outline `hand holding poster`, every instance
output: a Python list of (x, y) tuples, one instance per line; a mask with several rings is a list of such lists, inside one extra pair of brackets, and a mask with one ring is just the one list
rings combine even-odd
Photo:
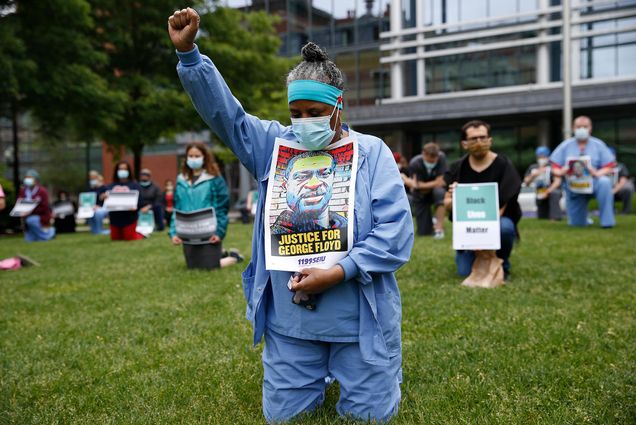
[(475, 184), (458, 184), (453, 193), (452, 202), (453, 224), (453, 249), (458, 250), (499, 250), (501, 246), (498, 187), (497, 183), (477, 183)]
[(18, 198), (15, 205), (11, 211), (10, 214), (11, 217), (24, 217), (30, 215), (39, 203), (39, 200), (29, 200), (22, 198)]
[(136, 190), (120, 191), (112, 191), (106, 192), (108, 196), (104, 202), (104, 207), (110, 211), (133, 211), (137, 209), (139, 192)]
[(265, 240), (266, 268), (270, 270), (298, 271), (306, 267), (330, 268), (347, 255), (353, 243), (353, 212), (357, 163), (357, 141), (350, 137), (329, 146), (322, 151), (307, 151), (298, 143), (277, 138), (270, 172), (265, 207), (266, 211)]
[(190, 212), (175, 211), (175, 227), (177, 235), (182, 240), (184, 244), (193, 245), (209, 244), (209, 239), (216, 233), (217, 227), (217, 221), (214, 208), (211, 207)]
[(568, 157), (566, 163), (567, 168), (566, 177), (566, 181), (569, 188), (572, 193), (585, 194), (593, 194), (593, 177), (590, 172), (591, 164), (591, 160), (590, 156), (581, 156), (579, 157)]
[(96, 192), (83, 192), (79, 194), (79, 205), (77, 218), (83, 219), (92, 218), (94, 215), (94, 208), (96, 204), (97, 198)]

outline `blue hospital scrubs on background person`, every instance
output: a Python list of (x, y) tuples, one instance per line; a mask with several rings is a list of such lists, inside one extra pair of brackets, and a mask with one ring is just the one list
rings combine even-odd
[(358, 139), (358, 168), (355, 189), (354, 238), (353, 248), (339, 264), (344, 272), (344, 280), (319, 294), (316, 311), (291, 303), (292, 293), (286, 288), (292, 272), (267, 270), (265, 265), (264, 234), (264, 211), (269, 172), (276, 138), (297, 141), (291, 126), (284, 126), (275, 121), (262, 120), (246, 113), (234, 97), (211, 60), (200, 54), (196, 44), (191, 51), (177, 53), (180, 60), (177, 69), (183, 85), (201, 117), (231, 149), (258, 182), (258, 204), (255, 218), (251, 262), (243, 273), (243, 289), (247, 304), (246, 315), (253, 325), (253, 341), (256, 345), (264, 336), (265, 342), (262, 358), (264, 367), (263, 410), (267, 422), (286, 421), (303, 412), (313, 410), (324, 401), (327, 377), (334, 377), (340, 384), (340, 399), (335, 407), (340, 415), (350, 415), (359, 419), (385, 421), (396, 414), (400, 398), (401, 368), (401, 299), (394, 272), (409, 259), (413, 241), (413, 224), (403, 184), (389, 148), (379, 138), (350, 131), (349, 135)]
[[(593, 195), (584, 194), (573, 193), (569, 188), (566, 180), (564, 184), (566, 196), (566, 210), (568, 218), (568, 224), (574, 226), (586, 226), (588, 215), (588, 203), (593, 196), (597, 199), (600, 213), (600, 226), (606, 228), (613, 227), (615, 222), (612, 187), (610, 176), (605, 175), (593, 178)], [(566, 161), (571, 157), (590, 156), (592, 167), (598, 170), (608, 167), (613, 168), (615, 164), (615, 158), (605, 143), (597, 138), (589, 136), (583, 147), (575, 137), (562, 141), (549, 158), (554, 168), (562, 168), (567, 166)]]

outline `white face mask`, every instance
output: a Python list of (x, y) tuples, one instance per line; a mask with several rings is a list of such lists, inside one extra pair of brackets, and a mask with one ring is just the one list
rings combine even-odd
[(538, 165), (541, 167), (545, 166), (547, 165), (549, 161), (548, 158), (539, 158), (537, 161)]
[(579, 141), (583, 141), (588, 139), (590, 135), (588, 128), (584, 127), (579, 127), (575, 129), (574, 134), (575, 138)]

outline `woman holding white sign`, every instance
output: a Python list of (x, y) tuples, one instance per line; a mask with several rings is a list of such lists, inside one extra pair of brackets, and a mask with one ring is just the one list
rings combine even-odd
[[(210, 58), (201, 55), (194, 41), (199, 25), (199, 15), (189, 8), (174, 13), (169, 19), (169, 33), (180, 60), (177, 68), (181, 81), (202, 118), (230, 148), (258, 182), (258, 204), (255, 219), (251, 262), (243, 274), (243, 288), (247, 303), (247, 317), (253, 323), (255, 345), (264, 337), (263, 364), (263, 413), (268, 422), (286, 421), (304, 412), (313, 410), (324, 401), (327, 378), (334, 377), (340, 384), (340, 398), (336, 406), (338, 414), (371, 421), (386, 421), (396, 414), (400, 399), (401, 367), (401, 300), (394, 272), (409, 259), (413, 241), (413, 224), (402, 180), (390, 150), (380, 139), (345, 129), (342, 123), (344, 80), (341, 72), (317, 45), (309, 42), (302, 50), (303, 61), (287, 76), (288, 100), (292, 126), (287, 126), (248, 115), (232, 94)], [(302, 293), (312, 295), (314, 302), (303, 304), (304, 299), (295, 295)], [(281, 265), (276, 268), (271, 260), (278, 255)], [(311, 156), (300, 151), (329, 152)], [(289, 266), (298, 257), (294, 274)], [(332, 265), (326, 258), (338, 258)]]
[[(186, 156), (182, 166), (181, 173), (177, 178), (176, 188), (173, 195), (174, 209), (169, 232), (172, 242), (176, 245), (183, 244), (185, 258), (189, 268), (214, 268), (230, 266), (244, 259), (238, 252), (231, 250), (228, 256), (222, 258), (222, 241), (226, 235), (228, 223), (229, 195), (227, 186), (214, 157), (203, 143), (194, 142), (187, 145), (185, 152)], [(216, 219), (216, 230), (206, 243), (195, 245), (185, 243), (177, 233), (177, 212), (189, 212), (202, 210), (208, 208), (213, 208)], [(195, 258), (201, 255), (210, 257), (200, 262)]]
[[(137, 196), (137, 203), (125, 210), (119, 210), (109, 209), (110, 233), (111, 240), (123, 240), (127, 241), (143, 239), (145, 237), (136, 231), (139, 207), (141, 206), (141, 199)], [(139, 194), (141, 187), (133, 178), (130, 164), (122, 160), (117, 163), (114, 168), (113, 179), (113, 183), (106, 186), (100, 196), (101, 201), (106, 201), (111, 193), (129, 193), (135, 191)], [(107, 207), (107, 201), (103, 205)]]

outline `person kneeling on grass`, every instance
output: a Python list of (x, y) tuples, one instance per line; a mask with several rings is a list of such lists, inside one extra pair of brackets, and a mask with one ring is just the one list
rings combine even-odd
[[(141, 195), (138, 199), (137, 209), (127, 211), (110, 211), (109, 214), (111, 240), (124, 240), (129, 241), (143, 239), (145, 237), (136, 231), (138, 215), (138, 211), (141, 204)], [(119, 161), (114, 168), (113, 183), (106, 186), (100, 196), (100, 198), (103, 202), (108, 196), (108, 192), (126, 192), (135, 190), (141, 192), (141, 186), (133, 179), (130, 165), (125, 161)]]
[[(225, 267), (243, 261), (243, 257), (235, 250), (231, 250), (225, 257), (222, 248), (222, 240), (226, 234), (228, 224), (229, 196), (227, 185), (221, 174), (217, 163), (214, 157), (203, 143), (193, 142), (186, 147), (186, 158), (182, 166), (182, 171), (177, 180), (176, 189), (174, 193), (174, 209), (170, 227), (170, 236), (175, 246), (183, 242), (176, 233), (176, 211), (189, 212), (211, 207), (214, 208), (217, 221), (217, 232), (209, 239), (212, 246), (211, 256), (212, 268)], [(184, 255), (189, 268), (198, 267), (189, 259), (196, 255), (195, 251), (202, 246), (184, 245)]]
[[(243, 275), (243, 288), (247, 303), (247, 316), (254, 326), (253, 343), (265, 339), (263, 354), (263, 413), (268, 423), (278, 423), (316, 409), (324, 400), (328, 378), (334, 377), (340, 383), (340, 396), (336, 409), (338, 414), (376, 423), (387, 421), (397, 413), (401, 392), (402, 373), (401, 332), (401, 300), (394, 272), (409, 259), (413, 242), (413, 224), (404, 186), (390, 149), (378, 138), (349, 130), (342, 122), (341, 113), (344, 75), (317, 45), (309, 43), (302, 48), (303, 61), (289, 73), (287, 94), (292, 126), (285, 126), (276, 121), (262, 120), (247, 113), (231, 92), (210, 58), (200, 54), (194, 42), (199, 26), (199, 15), (189, 8), (174, 13), (169, 19), (169, 33), (180, 60), (177, 70), (182, 83), (203, 119), (235, 154), (259, 183), (259, 195), (255, 219), (251, 261)], [(276, 137), (299, 143), (308, 151), (318, 151), (349, 137), (357, 139), (359, 160), (355, 184), (355, 215), (352, 248), (345, 257), (329, 269), (303, 268), (296, 276), (290, 271), (267, 269), (265, 257), (265, 197)], [(290, 290), (296, 293), (320, 294), (319, 307), (309, 309), (293, 301)], [(305, 173), (312, 183), (320, 185), (314, 169)], [(323, 169), (325, 179), (330, 171), (328, 166)]]
[[(508, 278), (511, 267), (509, 259), (512, 251), (514, 242), (518, 234), (516, 226), (521, 218), (521, 209), (517, 200), (521, 187), (521, 180), (511, 161), (506, 157), (491, 151), (492, 141), (489, 124), (478, 120), (467, 122), (462, 128), (462, 135), (461, 146), (468, 154), (452, 164), (444, 178), (449, 188), (443, 201), (447, 211), (452, 212), (452, 198), (455, 187), (459, 183), (483, 183), (494, 182), (498, 183), (499, 204), (500, 208), (501, 247), (496, 253), (497, 257), (503, 260), (504, 279)], [(467, 276), (471, 274), (476, 251), (466, 250), (457, 250), (456, 255), (457, 272), (461, 276)]]
[(28, 170), (23, 181), (24, 185), (20, 189), (19, 198), (30, 200), (38, 201), (37, 205), (31, 213), (24, 217), (24, 222), (25, 230), (24, 234), (26, 242), (37, 241), (47, 241), (53, 239), (56, 234), (55, 228), (50, 225), (51, 217), (51, 213), (48, 193), (44, 187), (40, 185), (40, 176), (34, 169)]

